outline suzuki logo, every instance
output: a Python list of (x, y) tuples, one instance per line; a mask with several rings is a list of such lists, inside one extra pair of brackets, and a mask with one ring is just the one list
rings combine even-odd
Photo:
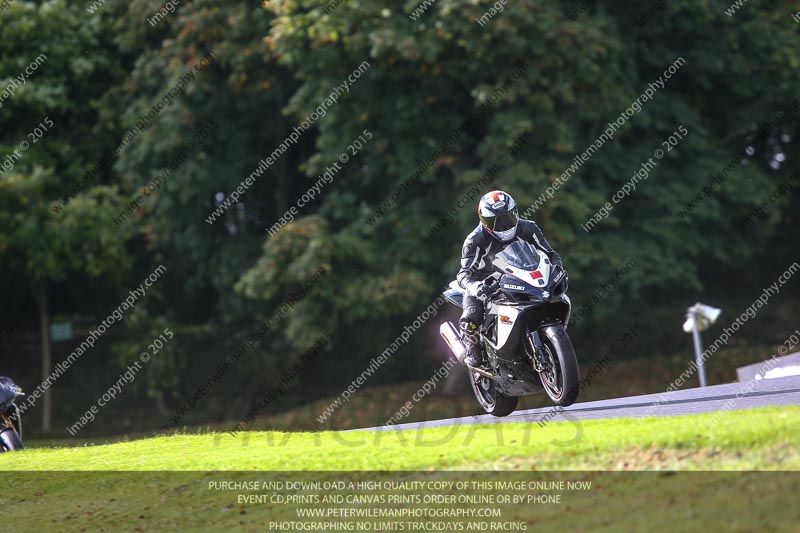
[(550, 293), (547, 291), (543, 291), (542, 295), (543, 295), (544, 298), (549, 298)]

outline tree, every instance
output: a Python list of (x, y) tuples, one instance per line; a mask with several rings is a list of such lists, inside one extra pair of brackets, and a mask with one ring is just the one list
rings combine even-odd
[[(50, 199), (43, 192), (44, 186), (53, 176), (52, 170), (36, 167), (28, 173), (17, 173), (0, 180), (0, 203), (2, 207), (0, 218), (0, 250), (4, 253), (8, 252), (19, 261), (31, 284), (32, 292), (38, 306), (43, 359), (42, 364), (42, 381), (46, 380), (53, 370), (50, 330), (50, 310), (48, 289), (52, 283), (64, 280), (69, 273), (81, 273), (89, 279), (102, 277), (119, 279), (132, 263), (125, 246), (126, 237), (109, 222), (114, 214), (113, 203), (119, 198), (114, 190), (99, 185), (76, 198), (59, 214), (52, 213)], [(50, 430), (52, 414), (52, 388), (44, 392), (42, 429), (46, 432)]]
[[(701, 287), (701, 267), (710, 257), (722, 264), (761, 253), (752, 238), (737, 229), (735, 213), (749, 212), (758, 204), (753, 193), (785, 178), (792, 163), (784, 164), (777, 173), (770, 165), (784, 138), (797, 139), (798, 122), (793, 118), (770, 132), (756, 155), (732, 174), (719, 194), (710, 196), (693, 218), (681, 219), (677, 212), (733, 159), (746, 159), (748, 141), (794, 99), (800, 76), (792, 50), (799, 44), (795, 27), (786, 15), (752, 2), (735, 22), (702, 3), (670, 2), (644, 26), (639, 11), (622, 4), (601, 3), (572, 21), (567, 16), (572, 10), (559, 4), (524, 1), (511, 3), (484, 25), (475, 23), (491, 4), (440, 0), (416, 23), (408, 19), (411, 4), (386, 6), (382, 1), (340, 5), (331, 15), (324, 14), (325, 1), (269, 3), (277, 18), (269, 37), (277, 56), (303, 83), (288, 106), (296, 120), (308, 112), (359, 63), (368, 59), (372, 67), (320, 123), (316, 151), (309, 159), (309, 175), (336, 158), (344, 145), (366, 127), (375, 133), (375, 140), (338, 179), (346, 185), (329, 187), (318, 210), (338, 233), (382, 242), (383, 260), (405, 271), (444, 282), (456, 268), (461, 237), (475, 224), (473, 209), (455, 208), (454, 222), (432, 240), (426, 231), (437, 223), (486, 169), (502, 159), (516, 138), (527, 131), (533, 139), (483, 191), (497, 187), (515, 192), (522, 211), (526, 211), (576, 160), (670, 66), (677, 69), (672, 78), (626, 120), (608, 143), (597, 149), (533, 215), (565, 258), (578, 301), (595, 290), (594, 280), (606, 278), (633, 256), (645, 266), (632, 273), (628, 285), (636, 291)], [(594, 231), (583, 231), (583, 226), (680, 127), (690, 133), (660, 161), (650, 177)], [(413, 187), (373, 225), (365, 223), (371, 213), (407, 180), (462, 121), (475, 115), (498, 88), (501, 94), (447, 150), (440, 151)], [(529, 65), (520, 82), (504, 88), (508, 76), (522, 63)], [(713, 233), (697, 231), (697, 224), (716, 228)], [(433, 246), (436, 253), (420, 253)]]
[[(98, 163), (117, 137), (113, 124), (99, 122), (96, 103), (108, 88), (122, 78), (124, 71), (102, 41), (103, 32), (96, 19), (88, 22), (81, 7), (55, 0), (44, 4), (14, 3), (4, 15), (2, 38), (0, 42), (0, 70), (4, 77), (23, 76), (27, 78), (16, 93), (0, 107), (0, 120), (8, 126), (0, 133), (2, 154), (16, 154), (14, 164), (0, 175), (0, 248), (12, 253), (30, 283), (39, 311), (39, 324), (42, 346), (42, 380), (50, 374), (53, 365), (50, 338), (50, 304), (48, 294), (50, 285), (76, 273), (86, 279), (101, 277), (119, 280), (132, 261), (124, 246), (130, 233), (113, 225), (114, 206), (124, 200), (116, 187), (108, 185), (108, 166)], [(52, 394), (48, 388), (43, 401), (43, 430), (49, 431), (52, 417)], [(34, 60), (38, 61), (37, 69), (30, 67)]]

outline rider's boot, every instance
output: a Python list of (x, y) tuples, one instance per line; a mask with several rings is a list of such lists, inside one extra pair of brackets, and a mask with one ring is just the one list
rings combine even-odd
[(464, 321), (460, 324), (462, 331), (462, 336), (466, 351), (464, 361), (466, 365), (474, 368), (484, 366), (485, 360), (477, 326), (473, 322)]

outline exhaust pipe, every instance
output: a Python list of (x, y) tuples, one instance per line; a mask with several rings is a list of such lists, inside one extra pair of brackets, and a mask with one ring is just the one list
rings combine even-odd
[(498, 377), (482, 369), (472, 367), (464, 363), (464, 359), (466, 354), (466, 349), (458, 331), (452, 323), (448, 321), (440, 325), (440, 333), (458, 362), (467, 366), (467, 369), (480, 375), (496, 381)]
[(455, 356), (459, 363), (463, 363), (466, 351), (465, 347), (458, 331), (451, 321), (441, 323), (440, 330), (440, 334), (447, 344), (454, 356)]

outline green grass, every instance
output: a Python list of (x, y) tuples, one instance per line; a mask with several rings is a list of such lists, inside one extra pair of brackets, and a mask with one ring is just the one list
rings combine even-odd
[(503, 424), (467, 425), (419, 430), (372, 432), (244, 432), (235, 437), (225, 433), (202, 435), (174, 435), (96, 446), (29, 449), (19, 453), (0, 455), (0, 470), (101, 470), (124, 471), (225, 470), (323, 470), (516, 469), (583, 470), (722, 469), (741, 470), (800, 469), (800, 406), (737, 411), (715, 421), (713, 414), (642, 419), (618, 419), (575, 422), (553, 422), (541, 427), (536, 424)]
[[(94, 446), (38, 448), (0, 456), (0, 465), (9, 484), (0, 496), (4, 519), (18, 531), (172, 530), (191, 531), (272, 531), (271, 521), (297, 521), (299, 508), (331, 508), (327, 505), (250, 503), (239, 500), (240, 495), (273, 494), (269, 491), (211, 489), (211, 481), (326, 480), (464, 480), (477, 481), (518, 479), (592, 481), (591, 491), (563, 491), (561, 504), (496, 504), (504, 520), (526, 525), (527, 530), (552, 529), (614, 531), (795, 531), (800, 515), (795, 501), (800, 484), (799, 472), (736, 472), (740, 470), (800, 470), (800, 406), (738, 411), (716, 421), (713, 415), (642, 419), (614, 419), (573, 423), (480, 425), (410, 431), (321, 433), (248, 432), (235, 437), (226, 434), (174, 435)], [(700, 472), (601, 472), (608, 470), (660, 470), (704, 470)], [(452, 496), (466, 491), (444, 490), (437, 493)], [(492, 490), (471, 490), (475, 494), (499, 493)], [(409, 506), (383, 505), (397, 509)]]

